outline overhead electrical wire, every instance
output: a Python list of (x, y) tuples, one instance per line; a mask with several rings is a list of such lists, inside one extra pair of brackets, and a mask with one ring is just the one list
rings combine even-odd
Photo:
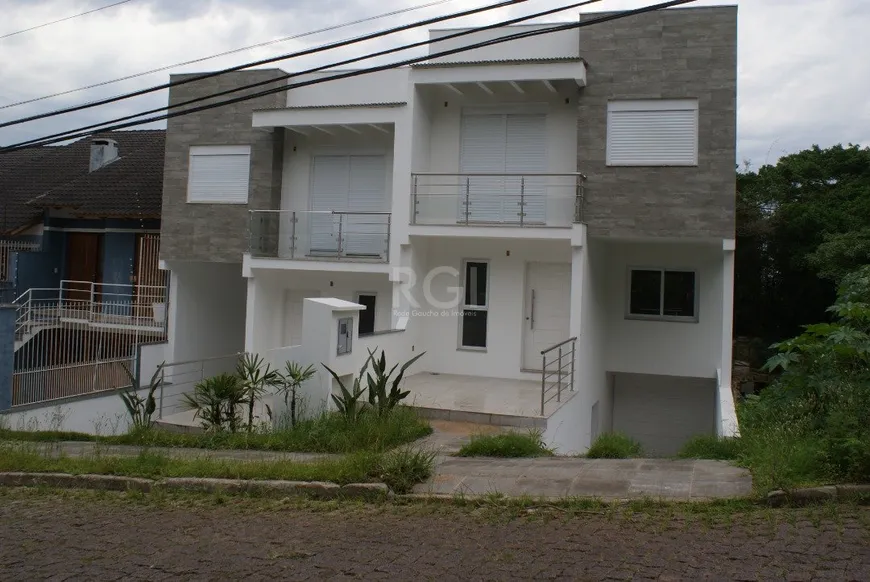
[(13, 32), (0, 35), (0, 40), (28, 32), (50, 26), (59, 23), (77, 18), (130, 2), (134, 0), (122, 0), (111, 4), (107, 5), (56, 20)]
[[(388, 64), (353, 71), (349, 71), (326, 77), (285, 85), (219, 102), (125, 123), (99, 128), (99, 132), (118, 130), (203, 111), (301, 87), (382, 71), (480, 48), (575, 28), (582, 28), (606, 22), (686, 4), (697, 0), (671, 0), (666, 2), (635, 9), (616, 12), (578, 22), (574, 22), (541, 29), (535, 29), (422, 56)], [(445, 40), (538, 17), (558, 11), (575, 8), (579, 5), (591, 3), (597, 0), (589, 0), (579, 3), (464, 31), (443, 37), (390, 50), (404, 50), (411, 47)], [(84, 128), (80, 128), (66, 133), (61, 136), (50, 136), (1, 148), (0, 152), (51, 144), (91, 135), (95, 131), (86, 131), (82, 133), (72, 133)], [(98, 125), (117, 123), (120, 119), (114, 119)], [(199, 99), (211, 99), (216, 95), (208, 95)], [(361, 58), (371, 58), (379, 53), (374, 53)], [(330, 68), (337, 65), (334, 63), (321, 68)], [(266, 83), (275, 83), (274, 78)]]
[[(603, 0), (586, 0), (567, 5), (485, 26), (463, 30), (434, 39), (426, 40), (363, 55), (335, 63), (331, 63), (298, 72), (275, 76), (263, 81), (235, 87), (222, 91), (126, 116), (105, 122), (85, 126), (8, 146), (9, 148), (40, 143), (51, 138), (53, 143), (57, 143), (56, 139), (71, 133), (93, 130), (109, 123), (115, 123), (176, 108), (273, 83), (299, 76), (350, 64), (375, 57), (448, 40), (481, 31), (500, 27), (578, 7), (596, 3)], [(517, 0), (508, 0), (499, 3), (428, 19), (402, 27), (417, 27), (469, 15), (518, 3)], [(383, 35), (390, 31), (381, 31), (376, 35)], [(352, 44), (356, 41), (351, 40), (342, 43)], [(319, 52), (326, 49), (315, 49), (311, 52)], [(13, 123), (0, 124), (3, 128)], [(196, 79), (206, 78), (203, 76)]]
[(527, 2), (529, 0), (503, 0), (496, 3), (394, 27), (294, 52), (242, 64), (231, 67), (192, 76), (106, 98), (0, 123), (0, 128), (11, 126), (87, 109), (120, 101), (177, 86), (220, 76), (229, 73), (334, 49), (417, 28), (452, 19), (475, 14), (515, 4)]
[(434, 1), (355, 20), (279, 38), (198, 58), (160, 67), (146, 71), (92, 84), (51, 94), (7, 104), (0, 106), (0, 110), (7, 109), (44, 100), (67, 95), (124, 81), (133, 79), (179, 67), (190, 65), (254, 49), (281, 43), (336, 30), (388, 17), (407, 13), (455, 1), (456, 0), (437, 0)]

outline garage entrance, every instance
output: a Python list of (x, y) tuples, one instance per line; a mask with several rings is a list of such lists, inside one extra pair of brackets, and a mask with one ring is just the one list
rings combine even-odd
[(711, 435), (715, 432), (716, 389), (714, 379), (677, 377), (656, 375), (616, 373), (614, 379), (613, 430), (627, 434), (642, 444), (646, 456), (670, 456), (676, 454), (688, 439), (699, 434)]

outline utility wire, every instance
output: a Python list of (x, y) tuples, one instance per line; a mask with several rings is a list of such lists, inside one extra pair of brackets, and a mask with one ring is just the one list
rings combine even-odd
[[(566, 24), (518, 33), (398, 62), (343, 73), (327, 77), (282, 86), (232, 99), (140, 120), (100, 128), (98, 132), (107, 132), (154, 122), (207, 110), (293, 89), (395, 68), (441, 57), (524, 38), (528, 38), (560, 31), (588, 27), (593, 25), (690, 3), (697, 0), (670, 0), (670, 1), (635, 9), (617, 12), (579, 22)], [(65, 135), (56, 139), (44, 138), (16, 144), (0, 149), (1, 152), (51, 144), (87, 136), (95, 132), (88, 131), (81, 133)], [(465, 31), (459, 34), (467, 34), (502, 26), (537, 17), (553, 11), (543, 12)], [(424, 45), (456, 36), (451, 36), (425, 41)], [(575, 8), (575, 4), (554, 10), (563, 10)], [(588, 0), (577, 4), (590, 3), (597, 0)], [(112, 120), (104, 123), (114, 123), (120, 120)]]
[(271, 45), (315, 35), (388, 17), (411, 12), (451, 2), (455, 0), (439, 0), (428, 3), (417, 5), (356, 20), (326, 27), (230, 50), (219, 53), (153, 69), (135, 74), (76, 88), (0, 106), (0, 110), (19, 106), (112, 84), (160, 72), (174, 68), (181, 67), (206, 61), (225, 56)]
[[(331, 63), (294, 73), (286, 73), (259, 82), (238, 86), (219, 92), (164, 106), (115, 119), (109, 122), (102, 122), (19, 143), (8, 148), (41, 143), (49, 139), (64, 138), (67, 134), (93, 130), (99, 128), (107, 123), (116, 123), (177, 108), (270, 84), (295, 77), (355, 63), (364, 60), (456, 38), (484, 30), (491, 29), (599, 2), (602, 0), (585, 0), (571, 5), (563, 6), (501, 22), (481, 27), (462, 30), (437, 38), (417, 42), (363, 55), (335, 63)], [(434, 18), (419, 22), (413, 26), (419, 26), (467, 15), (468, 13), (494, 9), (516, 3), (512, 0), (497, 4)]]
[(342, 47), (447, 20), (524, 2), (529, 0), (503, 0), (497, 3), (395, 27), (295, 52), (243, 64), (216, 71), (200, 74), (166, 83), (95, 101), (0, 123), (0, 128), (7, 127), (72, 112), (79, 111), (155, 92), (161, 90), (218, 76), (228, 73), (298, 57)]
[(51, 25), (70, 20), (117, 6), (131, 2), (132, 0), (123, 0), (118, 2), (100, 7), (84, 12), (66, 17), (53, 21), (34, 26), (29, 28), (5, 34), (0, 36), (0, 40), (35, 30), (46, 27)]

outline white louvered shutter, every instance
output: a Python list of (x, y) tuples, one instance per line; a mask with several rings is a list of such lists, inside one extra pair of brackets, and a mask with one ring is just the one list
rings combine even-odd
[(312, 163), (311, 198), (311, 210), (318, 211), (310, 215), (308, 224), (311, 254), (334, 254), (338, 252), (338, 225), (339, 217), (326, 213), (335, 210), (347, 210), (350, 174), (350, 165), (348, 156), (315, 156)]
[(521, 200), (520, 189), (524, 203), (524, 222), (533, 223), (544, 223), (546, 218), (546, 178), (533, 175), (547, 172), (547, 148), (546, 115), (510, 114), (506, 116), (507, 138), (505, 171), (509, 174), (523, 174), (523, 177), (510, 177), (506, 179), (505, 190), (505, 220), (510, 222), (519, 221), (520, 204)]
[(697, 165), (698, 147), (698, 104), (696, 100), (662, 101), (612, 101), (608, 107), (607, 150), (607, 165), (666, 166), (684, 166)]
[(462, 121), (460, 151), (460, 172), (464, 174), (475, 173), (498, 174), (494, 176), (474, 176), (463, 178), (459, 188), (458, 221), (463, 223), (466, 218), (466, 200), (468, 203), (468, 220), (474, 222), (502, 222), (502, 197), (504, 193), (504, 178), (500, 175), (505, 173), (506, 139), (506, 129), (505, 116), (501, 114), (475, 114), (463, 116)]
[(242, 204), (247, 203), (248, 199), (250, 164), (250, 146), (192, 146), (190, 149), (188, 183), (188, 202)]
[[(386, 205), (386, 165), (384, 155), (361, 155), (349, 157), (349, 193), (347, 210), (354, 212), (383, 212)], [(346, 219), (343, 249), (345, 253), (350, 255), (381, 256), (386, 252), (386, 215), (361, 214), (359, 215), (348, 215)]]

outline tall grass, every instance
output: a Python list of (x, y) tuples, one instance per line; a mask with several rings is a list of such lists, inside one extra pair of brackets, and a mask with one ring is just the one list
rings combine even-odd
[(722, 438), (712, 435), (698, 435), (687, 441), (677, 455), (679, 458), (692, 459), (733, 460), (738, 458), (741, 452), (741, 442), (739, 438)]
[(515, 432), (514, 431), (497, 434), (476, 434), (471, 436), (470, 442), (462, 446), (457, 455), (463, 457), (498, 457), (511, 458), (548, 456), (554, 453), (545, 446), (541, 431), (530, 431), (526, 433)]
[(385, 453), (359, 452), (332, 459), (302, 462), (283, 460), (263, 460), (247, 461), (211, 458), (207, 456), (193, 458), (169, 456), (145, 450), (136, 456), (116, 456), (96, 454), (77, 457), (55, 456), (49, 451), (40, 451), (38, 445), (7, 445), (0, 447), (0, 471), (43, 472), (57, 472), (75, 474), (97, 474), (142, 477), (156, 479), (171, 477), (200, 477), (263, 480), (324, 481), (340, 484), (363, 482), (384, 482), (398, 493), (409, 492), (414, 485), (427, 479), (433, 471), (434, 454), (423, 451), (410, 449)]
[(409, 407), (399, 406), (389, 414), (381, 416), (368, 411), (353, 423), (334, 413), (324, 413), (316, 417), (298, 422), (295, 426), (284, 426), (275, 430), (235, 433), (223, 431), (200, 434), (182, 434), (153, 429), (131, 432), (120, 436), (95, 437), (74, 433), (9, 431), (0, 431), (0, 440), (44, 441), (73, 440), (97, 440), (109, 444), (216, 449), (245, 449), (295, 452), (346, 453), (364, 451), (381, 452), (426, 436), (431, 433), (432, 428)]
[(586, 457), (590, 458), (611, 459), (624, 459), (642, 456), (642, 448), (639, 442), (624, 434), (617, 432), (605, 433), (598, 436), (586, 453)]

